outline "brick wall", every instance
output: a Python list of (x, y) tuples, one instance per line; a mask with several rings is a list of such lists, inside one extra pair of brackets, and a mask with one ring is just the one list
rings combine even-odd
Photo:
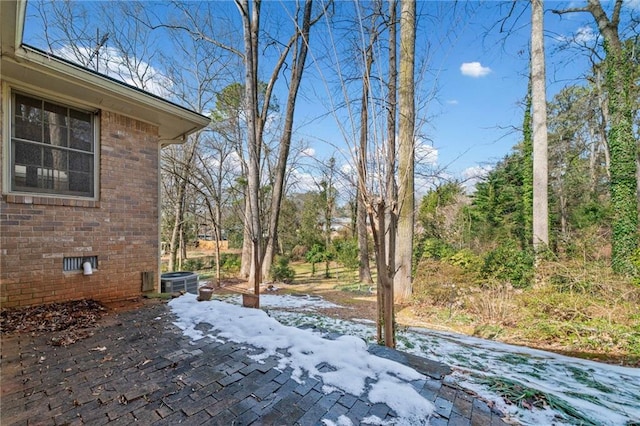
[[(142, 272), (154, 271), (159, 282), (158, 261), (159, 257), (158, 224), (159, 197), (158, 190), (159, 168), (158, 135), (157, 127), (112, 112), (102, 111), (100, 115), (99, 201), (88, 201), (49, 197), (2, 195), (0, 203), (0, 304), (5, 308), (88, 298), (104, 301), (131, 298), (141, 294)], [(81, 271), (63, 272), (63, 257), (98, 256), (98, 268), (92, 275), (84, 276)]]

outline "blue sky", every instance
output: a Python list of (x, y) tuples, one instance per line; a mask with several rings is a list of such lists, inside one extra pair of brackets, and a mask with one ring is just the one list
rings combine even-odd
[[(425, 138), (420, 141), (432, 148), (430, 159), (437, 160), (437, 167), (445, 167), (445, 176), (465, 178), (471, 170), (485, 169), (506, 155), (521, 138), (519, 131), (523, 117), (522, 101), (526, 93), (527, 83), (530, 11), (521, 9), (527, 2), (519, 2), (513, 17), (504, 22), (509, 34), (499, 32), (500, 20), (506, 17), (511, 3), (495, 1), (475, 2), (419, 1), (417, 7), (420, 18), (415, 52), (428, 63), (426, 74), (416, 73), (419, 80), (416, 89), (421, 107), (417, 117), (421, 133)], [(343, 114), (337, 119), (328, 112), (330, 104), (324, 82), (333, 79), (335, 70), (313, 64), (315, 58), (321, 63), (328, 51), (315, 50), (314, 41), (328, 38), (330, 34), (321, 22), (313, 31), (311, 54), (298, 102), (294, 138), (302, 139), (308, 144), (315, 159), (329, 158), (343, 145), (343, 133), (337, 123), (349, 121)], [(582, 78), (589, 70), (588, 58), (578, 49), (559, 49), (564, 39), (573, 38), (588, 45), (594, 45), (597, 30), (590, 15), (582, 13), (559, 16), (548, 11), (553, 8), (560, 9), (582, 5), (584, 1), (545, 1), (546, 52), (549, 101), (565, 84), (583, 84)], [(286, 20), (285, 10), (292, 2), (271, 0), (264, 3), (266, 22)], [(43, 29), (28, 18), (25, 35), (26, 41), (40, 47), (35, 40)], [(232, 1), (217, 1), (218, 10), (232, 19), (238, 15)], [(277, 95), (282, 105), (286, 98), (285, 83), (281, 77)], [(640, 0), (629, 0), (626, 6), (638, 12)], [(263, 61), (263, 78), (269, 76), (269, 58)], [(142, 2), (145, 7), (164, 10), (158, 3)], [(353, 2), (338, 2), (339, 7), (346, 11)], [(609, 9), (613, 2), (603, 2)]]
[[(418, 83), (419, 97), (435, 91), (436, 95), (417, 116), (423, 134), (428, 138), (425, 143), (431, 144), (437, 157), (438, 167), (445, 167), (444, 176), (464, 179), (482, 170), (486, 170), (510, 152), (521, 139), (520, 129), (523, 121), (523, 100), (526, 95), (529, 63), (528, 46), (530, 35), (530, 12), (527, 8), (519, 17), (506, 20), (505, 28), (514, 28), (508, 33), (499, 31), (499, 23), (508, 13), (510, 2), (469, 2), (464, 10), (459, 9), (455, 16), (447, 15), (437, 24), (427, 18), (418, 29), (416, 50), (430, 42), (438, 45), (433, 52), (428, 77)], [(566, 50), (566, 39), (573, 39), (590, 46), (596, 42), (597, 29), (590, 14), (582, 13), (557, 15), (548, 10), (580, 6), (585, 2), (545, 1), (545, 44), (547, 63), (548, 101), (567, 84), (584, 84), (584, 76), (589, 72), (590, 64), (585, 53), (581, 52), (575, 42)], [(300, 132), (309, 138), (317, 156), (330, 156), (336, 149), (323, 141), (340, 138), (332, 116), (301, 127)], [(318, 104), (302, 101), (297, 115), (299, 123), (317, 114)], [(418, 4), (423, 14), (434, 13), (444, 7), (454, 7), (452, 2), (423, 1)], [(638, 9), (638, 1), (626, 5)], [(520, 14), (521, 8), (513, 15)]]

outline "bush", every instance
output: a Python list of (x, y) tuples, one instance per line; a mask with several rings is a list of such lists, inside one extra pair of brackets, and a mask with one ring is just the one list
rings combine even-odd
[(272, 265), (270, 273), (273, 280), (282, 282), (286, 283), (290, 283), (294, 279), (295, 275), (295, 271), (289, 266), (289, 259), (284, 256), (278, 256), (275, 263)]
[(197, 271), (203, 269), (204, 265), (204, 260), (201, 258), (190, 258), (192, 259), (187, 259), (183, 262), (182, 269), (182, 270), (187, 271)]
[(448, 244), (444, 241), (439, 239), (426, 239), (423, 244), (422, 251), (422, 256), (438, 260), (448, 258), (452, 256), (456, 253), (455, 249)]
[(464, 271), (477, 271), (482, 263), (482, 259), (479, 258), (474, 252), (466, 248), (461, 250), (450, 256), (447, 260), (452, 265), (461, 267)]
[(480, 270), (482, 278), (492, 278), (502, 282), (510, 282), (514, 288), (524, 288), (528, 287), (532, 284), (534, 273), (534, 258), (533, 253), (519, 249), (514, 243), (508, 242), (499, 246), (495, 249), (489, 252), (484, 259), (484, 264)]
[(222, 253), (220, 257), (221, 268), (224, 272), (229, 273), (235, 273), (239, 272), (241, 264), (241, 259), (238, 254), (228, 253)]
[(334, 242), (336, 253), (336, 261), (348, 270), (356, 270), (360, 265), (357, 239), (353, 238), (351, 239), (339, 239)]

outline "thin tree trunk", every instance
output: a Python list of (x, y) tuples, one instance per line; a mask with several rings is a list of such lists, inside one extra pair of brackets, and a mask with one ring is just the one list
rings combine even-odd
[(278, 224), (284, 189), (285, 177), (291, 142), (292, 130), (294, 114), (298, 90), (300, 85), (307, 57), (311, 20), (312, 0), (307, 0), (305, 4), (302, 27), (298, 35), (296, 44), (297, 48), (294, 52), (293, 65), (286, 108), (284, 128), (280, 141), (279, 154), (276, 170), (276, 174), (271, 204), (270, 233), (265, 250), (262, 273), (265, 277), (269, 275), (277, 244)]
[(600, 108), (599, 109), (601, 115), (598, 124), (598, 133), (600, 141), (598, 147), (602, 147), (605, 157), (605, 166), (607, 177), (611, 179), (610, 168), (610, 159), (607, 133), (606, 128), (608, 123), (610, 122), (610, 118), (607, 99), (602, 86), (602, 79), (601, 70), (597, 69), (595, 79), (598, 103)]
[(356, 223), (358, 243), (359, 261), (359, 281), (362, 283), (369, 284), (373, 283), (369, 259), (368, 235), (367, 224), (367, 213), (366, 208), (362, 199), (361, 200), (363, 190), (359, 189), (357, 191), (356, 211)]
[[(378, 311), (377, 332), (378, 342), (382, 341), (383, 328), (386, 323), (395, 323), (394, 300), (393, 292), (394, 290), (396, 245), (397, 223), (397, 189), (395, 177), (396, 159), (396, 117), (397, 107), (396, 103), (397, 81), (397, 32), (396, 28), (397, 12), (397, 0), (389, 0), (389, 73), (387, 85), (388, 89), (387, 104), (387, 170), (386, 195), (388, 202), (384, 213), (388, 222), (383, 241), (387, 244), (386, 263), (386, 279), (378, 280)], [(395, 344), (395, 329), (394, 327), (391, 341)], [(387, 311), (389, 306), (392, 311)]]
[(366, 284), (371, 284), (373, 281), (370, 268), (369, 257), (367, 222), (367, 202), (366, 198), (367, 194), (366, 188), (367, 182), (367, 154), (369, 93), (370, 85), (370, 74), (373, 61), (373, 45), (376, 35), (372, 32), (370, 43), (365, 53), (365, 66), (361, 98), (360, 133), (358, 164), (357, 191), (357, 218), (358, 238), (359, 256), (360, 260), (359, 264), (359, 281)]
[(248, 199), (248, 195), (245, 195), (245, 207), (243, 227), (243, 241), (241, 259), (241, 266), (239, 274), (240, 278), (247, 279), (253, 275), (252, 251), (253, 249), (250, 228), (250, 208)]
[(175, 271), (179, 246), (179, 238), (178, 236), (180, 231), (179, 229), (182, 218), (181, 213), (183, 209), (182, 207), (183, 197), (181, 194), (180, 189), (179, 191), (177, 199), (174, 210), (174, 221), (170, 243), (169, 250), (170, 254), (168, 267), (170, 271)]
[(399, 108), (398, 169), (398, 223), (396, 260), (397, 272), (394, 278), (394, 294), (396, 302), (403, 302), (409, 299), (412, 293), (412, 268), (415, 196), (414, 191), (415, 131), (415, 80), (414, 76), (415, 58), (415, 41), (416, 5), (414, 0), (401, 0), (400, 29), (399, 84)]

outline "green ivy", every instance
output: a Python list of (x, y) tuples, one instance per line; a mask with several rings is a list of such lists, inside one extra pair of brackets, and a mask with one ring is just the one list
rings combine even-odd
[(609, 99), (609, 109), (611, 120), (608, 137), (611, 162), (610, 166), (611, 178), (611, 199), (613, 212), (612, 235), (612, 267), (615, 272), (627, 274), (633, 274), (638, 273), (631, 260), (633, 254), (638, 247), (638, 208), (636, 166), (637, 144), (633, 134), (633, 116), (634, 104), (632, 98), (634, 83), (632, 68), (633, 63), (629, 46), (624, 46), (620, 49), (605, 42), (606, 59), (605, 64), (605, 86), (607, 90)]

